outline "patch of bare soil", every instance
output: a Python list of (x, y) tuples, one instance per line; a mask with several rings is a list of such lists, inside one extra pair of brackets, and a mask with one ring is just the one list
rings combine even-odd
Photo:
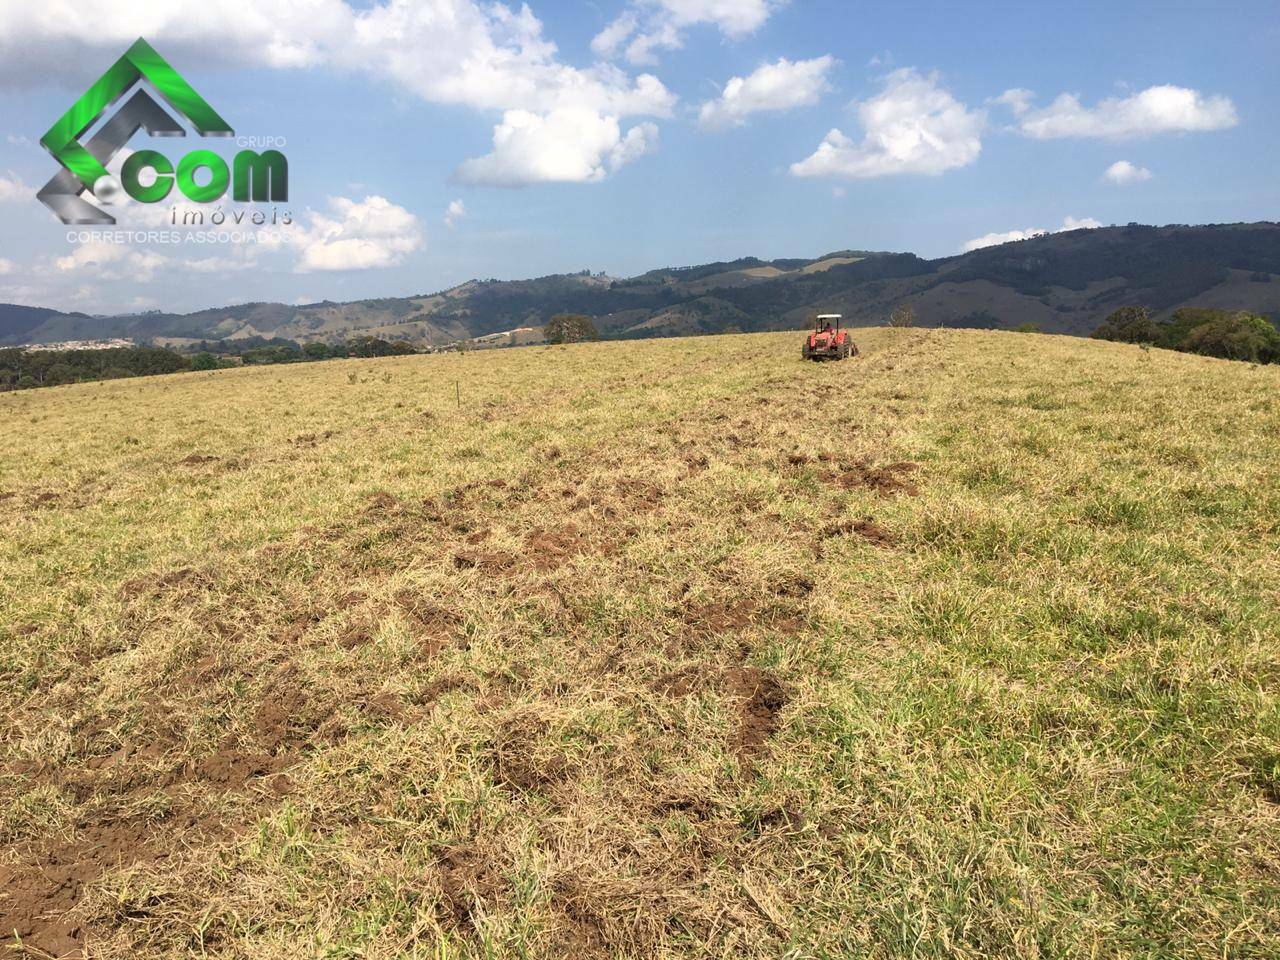
[(891, 532), (870, 518), (861, 519), (845, 519), (829, 525), (823, 530), (822, 535), (824, 539), (848, 536), (857, 536), (877, 546), (893, 546), (897, 540)]
[(597, 909), (592, 909), (592, 900), (599, 894), (591, 885), (566, 877), (558, 880), (555, 885), (554, 905), (559, 908), (559, 920), (553, 932), (554, 946), (557, 956), (594, 960), (611, 956)]
[[(753, 626), (763, 625), (771, 629), (786, 632), (798, 630), (802, 625), (802, 619), (792, 610), (763, 605), (760, 601), (749, 597), (742, 597), (734, 599), (710, 601), (687, 606), (683, 613), (684, 622), (696, 632), (711, 633), (732, 633), (745, 631)], [(781, 588), (779, 595), (785, 597), (804, 596), (803, 577), (792, 583)], [(795, 590), (794, 595), (781, 591)]]
[(240, 788), (253, 778), (265, 777), (279, 771), (283, 758), (255, 750), (245, 751), (230, 741), (217, 751), (200, 761), (195, 768), (196, 779), (215, 785), (230, 788)]
[(275, 754), (294, 749), (305, 742), (333, 716), (338, 705), (310, 696), (298, 683), (292, 667), (280, 669), (277, 676), (267, 687), (255, 715), (255, 737), (262, 749)]
[(905, 461), (901, 461), (878, 467), (864, 461), (852, 463), (841, 463), (838, 470), (825, 472), (823, 479), (847, 490), (862, 488), (887, 496), (902, 494), (913, 496), (918, 495), (918, 487), (907, 476), (918, 469), (918, 465)]
[(30, 501), (30, 506), (35, 509), (50, 509), (59, 505), (61, 498), (59, 495), (53, 492), (46, 491), (36, 494)]
[(777, 730), (779, 714), (789, 699), (783, 686), (771, 672), (757, 667), (736, 667), (725, 670), (723, 683), (726, 693), (738, 701), (738, 727), (731, 741), (731, 745), (745, 766), (750, 766), (763, 751), (767, 742)]
[(74, 842), (51, 844), (30, 862), (0, 867), (0, 929), (5, 942), (12, 944), (15, 937), (22, 943), (25, 955), (81, 956), (85, 933), (78, 922), (66, 916), (80, 901), (87, 885), (94, 881), (106, 870), (118, 865), (153, 861), (163, 855), (151, 842), (154, 831), (151, 825), (137, 821), (120, 821), (90, 826), (80, 830)]
[(487, 551), (472, 549), (460, 549), (453, 554), (453, 565), (459, 569), (476, 569), (488, 573), (503, 573), (511, 571), (515, 565), (515, 558), (510, 554), (504, 551)]
[(801, 575), (797, 575), (780, 580), (773, 588), (774, 595), (794, 599), (800, 599), (809, 595), (814, 588), (813, 580)]
[(575, 556), (586, 551), (589, 543), (575, 524), (570, 523), (556, 529), (535, 531), (526, 539), (526, 548), (536, 570), (540, 572), (548, 572), (556, 569), (568, 562)]
[(312, 448), (316, 447), (320, 441), (330, 439), (335, 433), (331, 430), (327, 430), (323, 434), (309, 433), (300, 435), (289, 442), (296, 447)]
[(462, 620), (457, 614), (406, 588), (398, 592), (394, 599), (397, 607), (409, 622), (425, 658), (434, 658), (453, 637)]
[(560, 752), (540, 753), (535, 748), (545, 734), (545, 724), (535, 718), (516, 716), (503, 724), (495, 738), (493, 749), (494, 776), (498, 783), (523, 792), (539, 791), (565, 779), (569, 773), (567, 759)]
[[(639, 478), (628, 477), (619, 479), (616, 484), (617, 498), (624, 502), (632, 513), (641, 513), (654, 510), (661, 506), (665, 497), (664, 491), (650, 481)], [(610, 513), (613, 507), (606, 507), (606, 513)]]
[(709, 458), (703, 453), (689, 453), (682, 458), (686, 468), (686, 474), (689, 476), (696, 476), (709, 468)]
[(685, 609), (684, 621), (691, 626), (712, 632), (740, 631), (749, 628), (755, 621), (760, 605), (758, 601), (750, 598), (740, 598), (726, 601), (711, 601), (695, 605)]
[(473, 689), (474, 683), (466, 677), (456, 674), (447, 674), (430, 682), (419, 692), (411, 698), (414, 703), (425, 705), (430, 704), (452, 692), (463, 689)]
[[(89, 886), (110, 869), (152, 863), (164, 859), (180, 843), (187, 844), (196, 838), (225, 836), (239, 827), (224, 822), (217, 808), (206, 805), (201, 794), (172, 789), (180, 784), (207, 788), (212, 792), (242, 791), (258, 780), (268, 785), (267, 802), (289, 790), (288, 778), (279, 772), (293, 760), (293, 754), (266, 752), (264, 742), (243, 749), (230, 738), (217, 751), (199, 761), (176, 769), (161, 762), (166, 743), (157, 741), (139, 749), (123, 748), (108, 756), (92, 757), (75, 771), (30, 769), (26, 773), (83, 798), (100, 797), (106, 804), (93, 821), (79, 824), (73, 839), (32, 843), (20, 852), (15, 861), (0, 866), (0, 956), (12, 953), (15, 934), (22, 944), (22, 956), (83, 956), (87, 932), (73, 913)], [(142, 816), (119, 815), (120, 798), (166, 795), (169, 805), (163, 813)], [(266, 719), (267, 741), (282, 741), (285, 722), (276, 715)]]
[(371, 516), (384, 515), (397, 507), (399, 501), (392, 495), (384, 491), (378, 491), (366, 497), (364, 513)]
[(714, 679), (714, 672), (703, 665), (694, 665), (664, 674), (653, 681), (652, 688), (657, 692), (674, 699), (690, 695), (707, 687)]
[(506, 888), (501, 869), (493, 860), (472, 844), (459, 844), (447, 848), (441, 853), (439, 863), (439, 880), (441, 891), (442, 921), (466, 933), (475, 933), (477, 914), (489, 911)]
[(197, 586), (208, 581), (208, 576), (191, 567), (184, 567), (161, 573), (148, 575), (127, 581), (120, 588), (121, 597), (128, 599), (146, 596), (159, 596), (185, 585)]

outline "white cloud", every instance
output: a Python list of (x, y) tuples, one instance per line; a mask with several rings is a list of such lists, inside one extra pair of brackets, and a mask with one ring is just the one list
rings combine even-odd
[(467, 213), (463, 201), (459, 199), (455, 199), (449, 203), (442, 221), (446, 227), (452, 228), (462, 219), (466, 217)]
[(632, 64), (654, 64), (657, 59), (657, 51), (679, 49), (683, 46), (685, 29), (698, 25), (711, 25), (717, 27), (723, 35), (731, 39), (739, 39), (752, 33), (765, 23), (777, 4), (774, 0), (633, 0), (632, 5), (594, 37), (590, 46), (596, 55), (605, 58), (614, 57), (625, 44), (625, 58)]
[(17, 268), (13, 261), (4, 258), (0, 258), (0, 275), (7, 275), (13, 272)]
[(969, 241), (962, 246), (961, 251), (967, 253), (975, 250), (1010, 242), (1019, 241), (1050, 234), (1082, 229), (1095, 229), (1104, 226), (1101, 222), (1091, 218), (1077, 218), (1068, 214), (1060, 227), (1052, 231), (1041, 228), (1028, 228), (1024, 230), (1014, 230), (1003, 232), (993, 232)]
[(862, 141), (857, 143), (836, 128), (830, 131), (813, 155), (790, 166), (791, 175), (803, 177), (871, 178), (899, 174), (934, 175), (975, 162), (980, 153), (985, 114), (982, 110), (971, 110), (938, 85), (937, 73), (923, 75), (908, 67), (887, 76), (882, 93), (856, 106), (864, 134)]
[(635, 32), (639, 25), (639, 20), (634, 11), (626, 10), (597, 34), (593, 38), (590, 45), (592, 50), (597, 56), (605, 58), (613, 56), (621, 45)]
[[(516, 110), (545, 115), (564, 110), (593, 111), (601, 124), (632, 116), (670, 117), (677, 98), (652, 74), (633, 76), (606, 62), (581, 69), (562, 62), (531, 9), (475, 0), (382, 0), (367, 6), (336, 0), (301, 0), (257, 6), (237, 0), (171, 0), (163, 4), (133, 0), (100, 0), (92, 17), (79, 16), (59, 3), (49, 6), (0, 2), (0, 83), (21, 84), (50, 79), (49, 64), (61, 64), (77, 86), (92, 77), (83, 76), (87, 63), (109, 63), (142, 34), (177, 66), (246, 65), (285, 69), (325, 67), (368, 74), (426, 101), (504, 114)], [(765, 0), (668, 0), (645, 8), (676, 23), (710, 21), (729, 31), (751, 21), (750, 9), (765, 7)]]
[(1079, 218), (1069, 215), (1064, 218), (1063, 226), (1058, 230), (1053, 232), (1065, 232), (1083, 229), (1097, 229), (1103, 227), (1103, 223), (1094, 218), (1089, 217)]
[(790, 61), (782, 57), (775, 63), (762, 65), (746, 77), (732, 77), (726, 84), (719, 99), (702, 103), (699, 116), (700, 123), (707, 128), (717, 129), (743, 124), (751, 113), (767, 111), (782, 111), (815, 103), (829, 88), (827, 76), (836, 61), (828, 55), (808, 60)]
[(718, 27), (726, 36), (737, 39), (752, 33), (764, 24), (777, 4), (764, 0), (656, 0), (656, 5), (661, 8), (681, 27), (697, 24), (712, 24)]
[(395, 266), (423, 245), (423, 234), (417, 216), (381, 196), (369, 196), (360, 201), (339, 197), (329, 198), (330, 214), (310, 213), (310, 223), (301, 232), (296, 245), (300, 253), (296, 271), (303, 272), (371, 269)]
[(1126, 160), (1120, 160), (1111, 165), (1103, 174), (1104, 178), (1117, 185), (1129, 185), (1146, 181), (1151, 179), (1153, 175), (1147, 168), (1137, 166)]
[[(1213, 131), (1234, 127), (1238, 121), (1234, 105), (1226, 96), (1207, 96), (1195, 90), (1171, 85), (1158, 85), (1124, 98), (1109, 98), (1090, 108), (1084, 106), (1075, 94), (1061, 93), (1047, 108), (1031, 109), (1028, 97), (1020, 101), (1009, 101), (1019, 118), (1018, 127), (1025, 135), (1037, 139), (1076, 137), (1099, 138), (1120, 140), (1173, 132)], [(1008, 91), (1002, 96), (1021, 95), (1026, 91)]]
[(35, 188), (26, 185), (17, 174), (9, 171), (7, 176), (0, 176), (0, 203), (15, 202), (20, 202), (33, 199), (36, 192)]
[(57, 270), (64, 273), (72, 272), (81, 276), (90, 273), (99, 281), (127, 280), (145, 283), (151, 280), (156, 271), (168, 263), (168, 258), (147, 248), (141, 248), (126, 244), (108, 243), (95, 241), (78, 245), (66, 256), (55, 258), (54, 265)]
[(33, 145), (32, 141), (27, 137), (22, 135), (8, 134), (6, 138), (7, 143), (14, 146), (28, 147)]
[(1034, 95), (1032, 91), (1022, 88), (1013, 88), (1006, 91), (997, 97), (991, 98), (988, 103), (1010, 107), (1016, 118), (1022, 116), (1030, 110)]
[(455, 173), (456, 180), (465, 184), (496, 186), (521, 186), (537, 183), (598, 181), (657, 146), (658, 130), (653, 123), (642, 123), (629, 129), (624, 135), (617, 119), (588, 109), (564, 108), (543, 115), (521, 110), (507, 111), (494, 133), (492, 153), (463, 162)]
[(1029, 228), (1025, 230), (1014, 230), (1003, 232), (993, 232), (971, 240), (965, 243), (961, 248), (961, 252), (970, 252), (975, 250), (1010, 242), (1019, 241), (1045, 235), (1050, 232), (1042, 228)]

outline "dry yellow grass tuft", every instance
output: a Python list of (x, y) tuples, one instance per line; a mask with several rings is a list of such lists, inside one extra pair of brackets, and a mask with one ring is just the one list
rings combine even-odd
[(960, 331), (860, 330), (861, 359), (802, 365), (797, 334), (717, 337), (231, 370), (0, 395), (6, 447), (0, 469), (0, 922), (15, 950), (110, 957), (399, 957), (1274, 956), (1280, 953), (1280, 478), (1275, 454), (1280, 370), (1063, 338)]

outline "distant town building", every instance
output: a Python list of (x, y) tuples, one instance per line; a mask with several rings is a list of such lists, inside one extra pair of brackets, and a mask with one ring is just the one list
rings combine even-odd
[(21, 348), (30, 352), (51, 351), (86, 350), (102, 350), (135, 347), (135, 342), (130, 338), (109, 338), (108, 339), (74, 340), (52, 343), (31, 344), (25, 345)]

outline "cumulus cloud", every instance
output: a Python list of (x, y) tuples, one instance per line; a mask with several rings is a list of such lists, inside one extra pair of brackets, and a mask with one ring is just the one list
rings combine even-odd
[(68, 256), (55, 258), (54, 265), (59, 272), (81, 274), (90, 273), (99, 281), (129, 280), (144, 283), (149, 282), (157, 271), (168, 263), (168, 258), (151, 250), (123, 244), (96, 242), (78, 244)]
[(975, 162), (981, 151), (981, 136), (985, 123), (985, 112), (968, 108), (940, 86), (937, 73), (924, 75), (911, 68), (895, 71), (886, 78), (884, 89), (879, 95), (856, 105), (864, 138), (857, 143), (838, 129), (831, 130), (811, 156), (790, 166), (791, 175), (801, 177), (871, 178), (899, 174), (934, 175)]
[(1055, 230), (1047, 230), (1043, 228), (1031, 228), (990, 233), (969, 241), (962, 246), (961, 251), (968, 252), (1005, 243), (1029, 239), (1050, 234), (1082, 229), (1094, 229), (1104, 226), (1101, 222), (1092, 218), (1078, 218), (1069, 215), (1064, 218), (1063, 224)]
[(16, 269), (16, 265), (12, 261), (5, 258), (0, 258), (0, 275), (6, 275), (11, 273)]
[(382, 268), (399, 265), (406, 256), (420, 248), (424, 241), (420, 222), (414, 214), (381, 196), (368, 196), (359, 201), (341, 197), (329, 198), (329, 214), (311, 212), (309, 224), (302, 230), (297, 244), (299, 258), (295, 268), (297, 272), (331, 271)]
[(1149, 169), (1134, 164), (1126, 160), (1120, 160), (1111, 165), (1104, 173), (1104, 178), (1117, 185), (1129, 185), (1146, 181), (1151, 179), (1153, 175)]
[(9, 171), (7, 175), (0, 175), (0, 203), (20, 202), (32, 199), (36, 192), (35, 188), (26, 185), (17, 174)]
[(455, 179), (465, 184), (510, 187), (539, 183), (565, 183), (598, 181), (657, 146), (658, 130), (653, 123), (641, 123), (623, 133), (617, 118), (603, 115), (588, 109), (565, 108), (542, 115), (521, 110), (506, 111), (493, 136), (493, 150), (487, 155), (465, 161), (455, 173)]
[(827, 77), (836, 60), (827, 55), (808, 60), (790, 61), (782, 57), (775, 63), (762, 65), (746, 77), (732, 77), (725, 85), (720, 98), (702, 104), (698, 118), (702, 126), (713, 129), (742, 125), (750, 114), (768, 111), (783, 111), (815, 103), (829, 88)]
[(635, 0), (628, 8), (594, 37), (590, 47), (598, 57), (613, 58), (621, 52), (630, 64), (645, 65), (656, 63), (658, 51), (681, 49), (686, 29), (696, 25), (711, 25), (717, 27), (723, 35), (731, 39), (739, 39), (752, 33), (765, 23), (777, 4), (772, 0)]
[(457, 222), (464, 218), (467, 214), (463, 201), (459, 199), (455, 199), (449, 203), (443, 218), (443, 222), (446, 227), (453, 228)]
[[(601, 124), (635, 116), (669, 117), (677, 99), (654, 75), (633, 76), (607, 62), (581, 68), (564, 63), (531, 10), (475, 0), (380, 0), (368, 5), (340, 0), (302, 0), (255, 6), (236, 0), (171, 0), (163, 6), (131, 0), (102, 0), (92, 17), (50, 14), (46, 6), (12, 3), (0, 5), (0, 84), (22, 84), (50, 77), (50, 64), (63, 64), (70, 84), (82, 85), (86, 63), (109, 63), (142, 34), (178, 65), (260, 65), (280, 69), (325, 67), (367, 74), (428, 102), (461, 106), (502, 115), (505, 125), (511, 110), (546, 115), (565, 110), (593, 111)], [(729, 31), (750, 20), (743, 12), (765, 0), (665, 0), (642, 8), (679, 24), (709, 20)]]
[(620, 47), (635, 33), (639, 26), (639, 18), (633, 10), (626, 10), (602, 30), (593, 37), (590, 45), (592, 52), (598, 56), (607, 58), (615, 55)]
[(988, 102), (992, 104), (1007, 106), (1013, 113), (1015, 117), (1023, 116), (1031, 109), (1031, 105), (1035, 95), (1032, 91), (1022, 88), (1013, 88), (1007, 90), (998, 97), (991, 98)]
[(1214, 131), (1234, 127), (1238, 121), (1234, 103), (1225, 96), (1208, 96), (1196, 90), (1172, 85), (1157, 85), (1127, 97), (1107, 98), (1091, 108), (1084, 106), (1076, 94), (1062, 93), (1048, 107), (1033, 109), (1030, 105), (1031, 96), (1025, 90), (1007, 90), (1000, 100), (1009, 103), (1018, 119), (1018, 128), (1026, 135), (1035, 139), (1078, 138), (1128, 139), (1172, 132)]
[(265, 66), (280, 69), (324, 66), (369, 73), (427, 101), (493, 110), (520, 108), (537, 111), (572, 105), (619, 113), (668, 114), (675, 98), (650, 74), (633, 78), (609, 64), (577, 69), (558, 60), (556, 45), (543, 36), (542, 25), (526, 5), (515, 11), (505, 5), (474, 0), (387, 0), (359, 6), (340, 0), (299, 0), (267, 5), (245, 5), (239, 0), (171, 0), (162, 7), (133, 0), (101, 0), (93, 18), (48, 15), (47, 9), (27, 4), (0, 4), (0, 62), (15, 74), (47, 79), (51, 51), (65, 51), (78, 83), (85, 81), (84, 64), (111, 60), (142, 35), (174, 61), (186, 64)]

